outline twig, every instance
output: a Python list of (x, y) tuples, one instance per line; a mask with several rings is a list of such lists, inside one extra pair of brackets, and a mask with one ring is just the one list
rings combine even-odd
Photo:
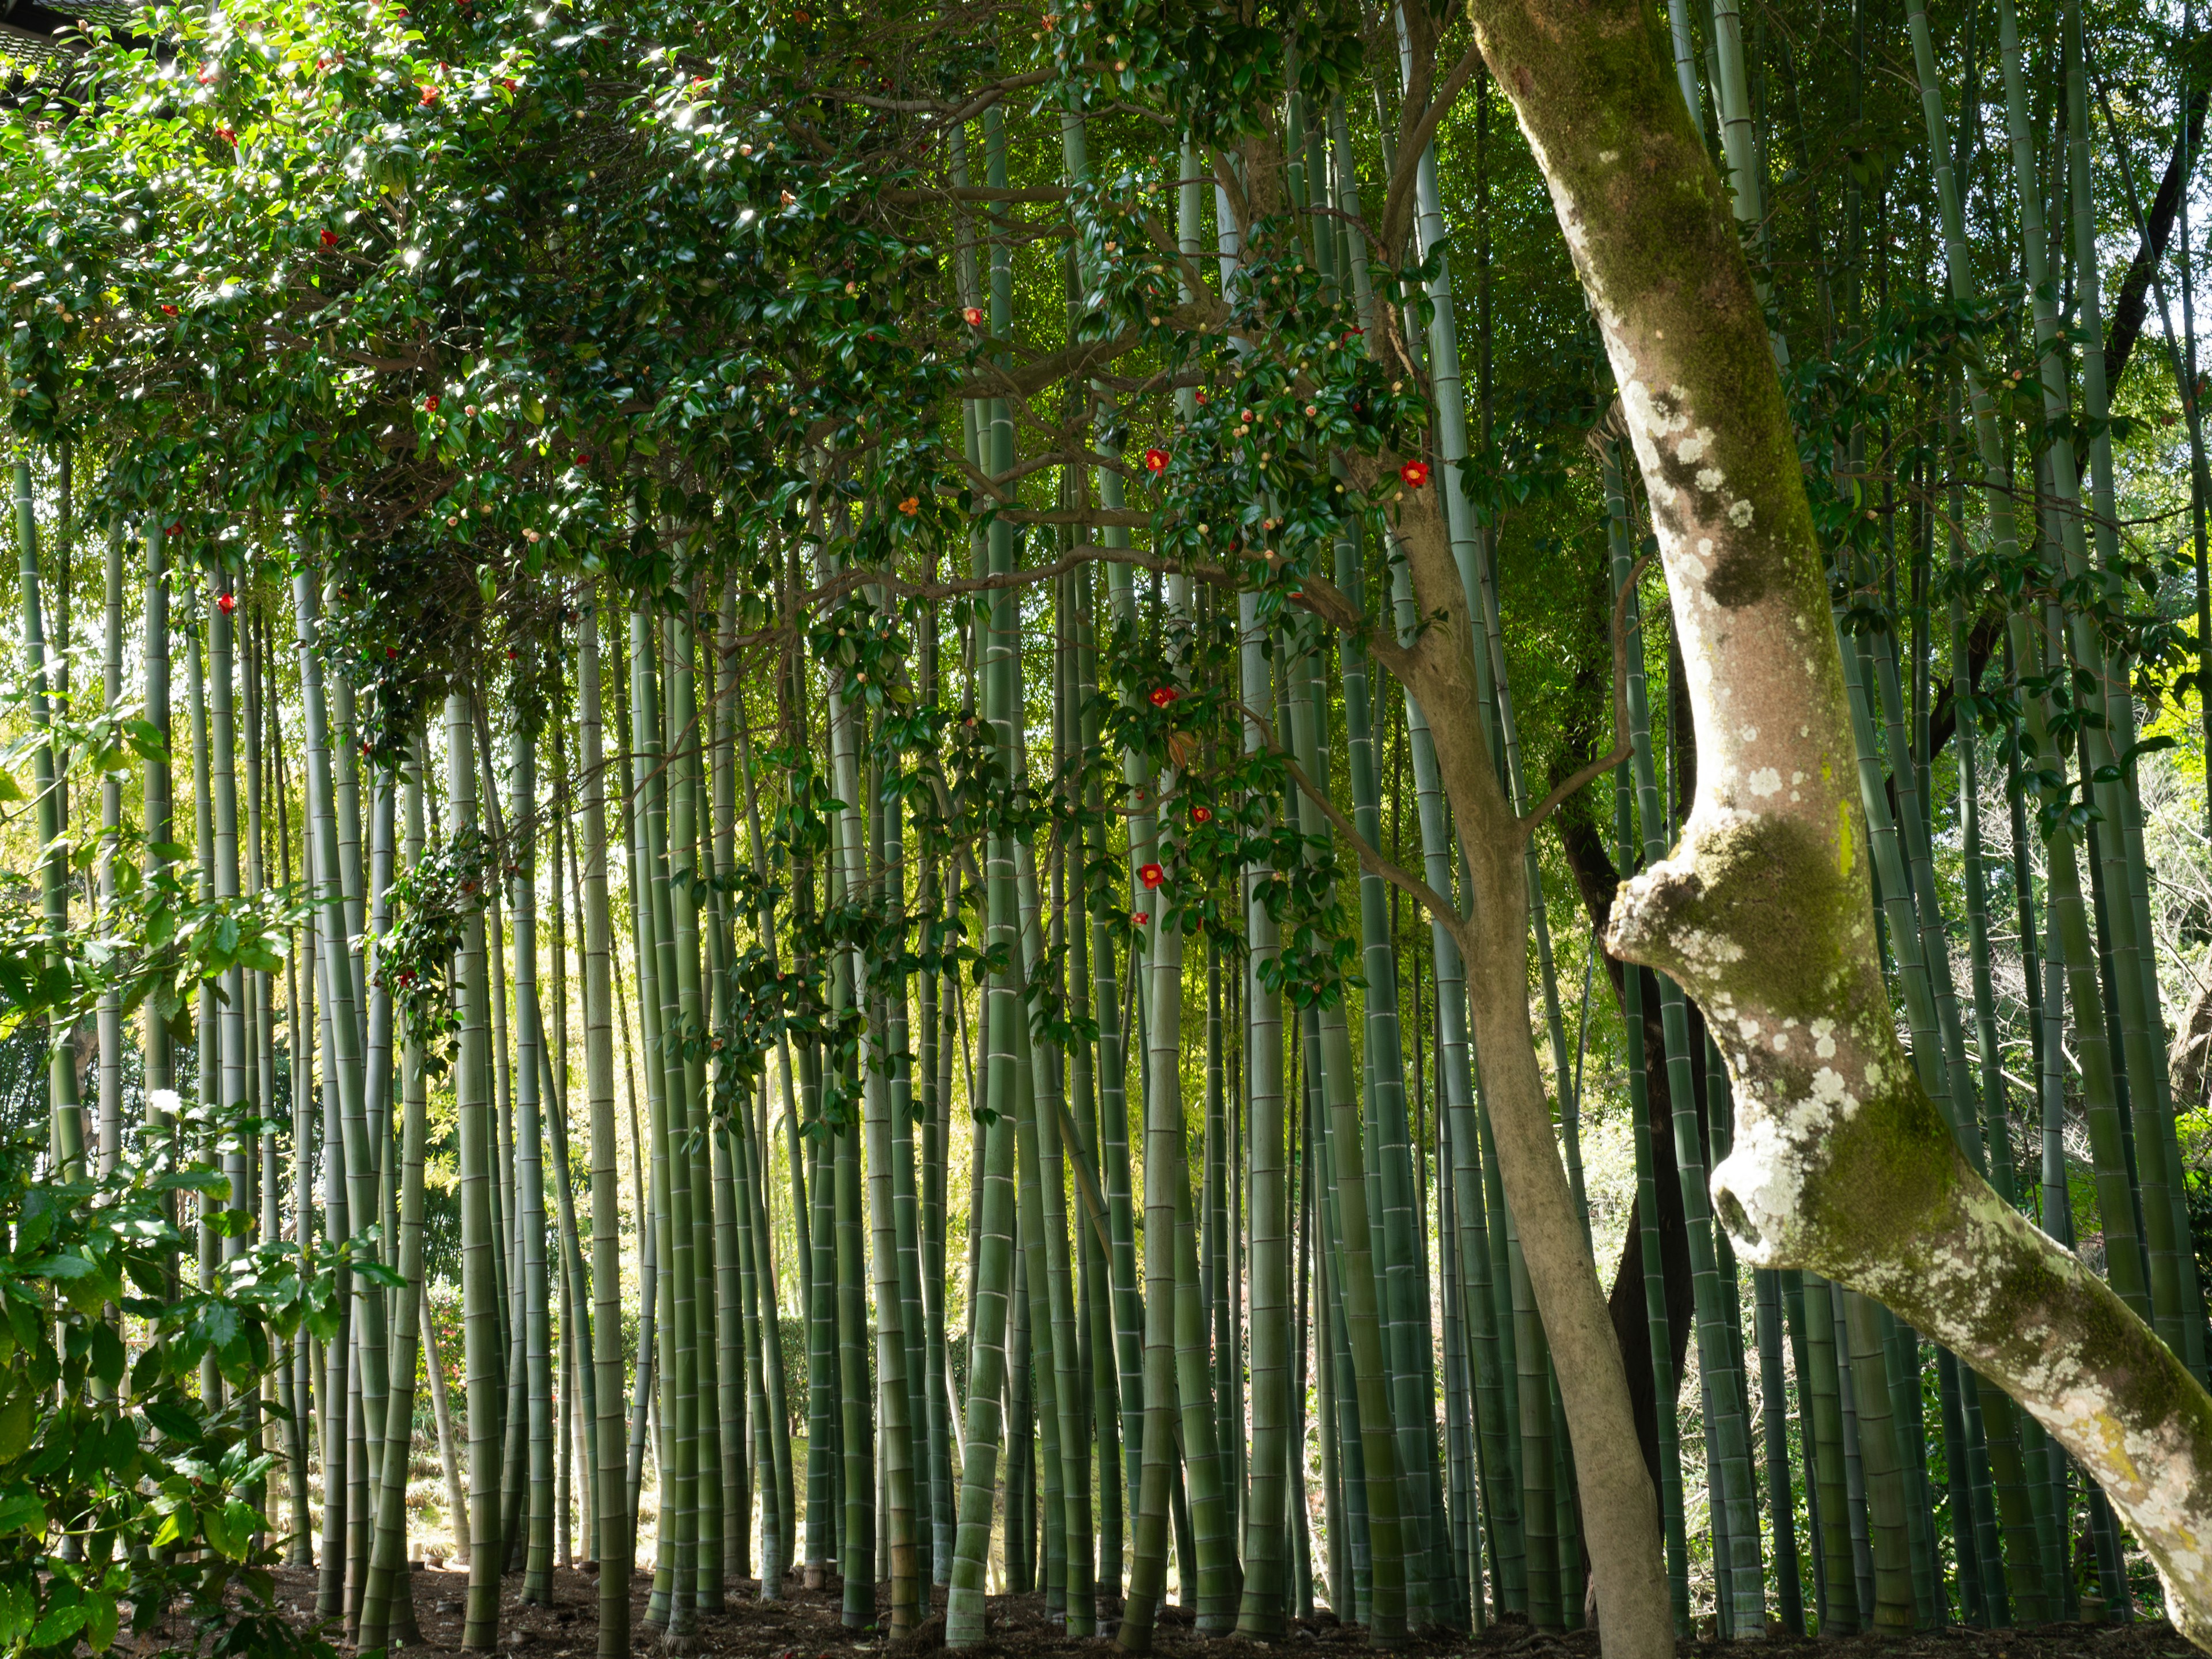
[(1258, 731), (1267, 751), (1281, 761), (1302, 793), (1313, 801), (1332, 824), (1350, 839), (1363, 866), (1371, 873), (1390, 883), (1430, 909), (1456, 939), (1467, 921), (1455, 906), (1422, 880), (1372, 847), (1352, 823), (1310, 779), (1297, 762), (1276, 742), (1267, 720), (1240, 702), (1232, 704)]
[(1611, 754), (1586, 764), (1554, 787), (1531, 812), (1518, 819), (1524, 835), (1532, 835), (1565, 801), (1607, 771), (1631, 758), (1634, 749), (1629, 730), (1626, 657), (1627, 603), (1638, 580), (1652, 556), (1648, 553), (1634, 562), (1615, 598), (1612, 634), (1614, 679), (1613, 695), (1616, 745)]

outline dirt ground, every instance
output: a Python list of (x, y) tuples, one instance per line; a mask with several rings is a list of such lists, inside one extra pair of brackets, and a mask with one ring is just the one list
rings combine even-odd
[[(883, 1651), (888, 1659), (917, 1659), (942, 1647), (944, 1589), (933, 1589), (930, 1617), (916, 1634), (896, 1644), (842, 1627), (838, 1589), (806, 1591), (793, 1576), (781, 1602), (760, 1602), (751, 1580), (731, 1586), (727, 1611), (702, 1615), (696, 1653), (759, 1659), (842, 1659)], [(1776, 1636), (1765, 1644), (1769, 1655), (1817, 1651), (1820, 1659), (2195, 1659), (2192, 1649), (2166, 1622), (2158, 1620), (2124, 1626), (2067, 1624), (1995, 1632), (1951, 1627), (1895, 1638), (1860, 1637), (1825, 1641)], [(521, 1607), (519, 1574), (505, 1581), (498, 1653), (516, 1659), (591, 1659), (596, 1652), (599, 1584), (593, 1575), (565, 1570), (556, 1571), (552, 1607)], [(1042, 1595), (991, 1597), (985, 1655), (1038, 1659), (1052, 1655), (1103, 1654), (1111, 1646), (1109, 1638), (1072, 1638), (1046, 1616)], [(1599, 1659), (1595, 1633), (1548, 1634), (1507, 1623), (1471, 1638), (1433, 1631), (1403, 1650), (1422, 1656), (1478, 1655), (1486, 1659)], [(1227, 1659), (1238, 1649), (1367, 1646), (1364, 1631), (1341, 1626), (1328, 1613), (1295, 1626), (1287, 1642), (1274, 1644), (1196, 1635), (1178, 1608), (1164, 1610), (1155, 1650), (1168, 1659), (1207, 1651)], [(415, 1576), (416, 1604), (425, 1644), (405, 1650), (416, 1654), (459, 1654), (467, 1571), (425, 1568)], [(313, 1573), (286, 1569), (277, 1574), (279, 1604), (304, 1624), (311, 1622), (315, 1589)], [(633, 1652), (642, 1656), (661, 1651), (660, 1634), (644, 1624), (650, 1577), (641, 1571), (633, 1581)], [(1717, 1644), (1692, 1640), (1679, 1644), (1682, 1656), (1710, 1653)]]

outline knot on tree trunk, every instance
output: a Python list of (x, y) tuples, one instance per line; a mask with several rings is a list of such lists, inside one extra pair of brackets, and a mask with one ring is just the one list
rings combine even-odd
[(1702, 793), (1672, 854), (1624, 884), (1608, 922), (1608, 945), (1617, 956), (1669, 973), (1709, 1014), (1716, 1002), (1740, 1002), (1767, 1008), (1779, 1019), (1807, 1020), (1834, 1007), (1866, 975), (1872, 912), (1855, 835), (1823, 836), (1802, 817), (1765, 814), (1720, 805)]
[(1930, 1199), (1929, 1152), (1945, 1136), (1896, 1041), (1887, 994), (1873, 969), (1872, 908), (1855, 835), (1824, 833), (1805, 817), (1755, 813), (1700, 799), (1673, 854), (1623, 884), (1607, 932), (1614, 952), (1670, 975), (1702, 1009), (1732, 1075), (1738, 1115), (1734, 1149), (1711, 1180), (1716, 1212), (1746, 1257), (1756, 1266), (1837, 1266), (1856, 1253), (1856, 1218), (1880, 1215), (1883, 1230), (1909, 1224), (1896, 1206), (1916, 1212)]

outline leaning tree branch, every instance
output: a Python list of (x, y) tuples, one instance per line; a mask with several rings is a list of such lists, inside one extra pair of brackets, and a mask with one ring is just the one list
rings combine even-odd
[(1412, 218), (1413, 191), (1419, 161), (1440, 123), (1483, 62), (1480, 45), (1472, 43), (1419, 114), (1401, 128), (1395, 167), (1386, 191), (1379, 246), (1385, 256), (1395, 259)]
[(1231, 704), (1256, 728), (1266, 751), (1281, 762), (1303, 794), (1311, 800), (1334, 828), (1349, 838), (1364, 868), (1392, 884), (1428, 908), (1465, 951), (1467, 920), (1456, 908), (1423, 880), (1374, 848), (1358, 831), (1353, 823), (1314, 783), (1293, 757), (1277, 742), (1268, 720), (1241, 702)]
[[(848, 568), (809, 590), (798, 602), (799, 610), (809, 610), (865, 587), (878, 587), (902, 598), (940, 599), (1028, 586), (1051, 580), (1093, 562), (1120, 563), (1163, 574), (1185, 574), (1214, 586), (1229, 580), (1229, 573), (1214, 567), (1197, 567), (1130, 549), (1085, 543), (1049, 564), (985, 576), (926, 583), (877, 568)], [(770, 629), (746, 639), (766, 638)]]
[[(1146, 343), (1145, 331), (1132, 330), (1109, 339), (1080, 343), (1041, 356), (1012, 370), (986, 361), (956, 394), (962, 398), (981, 398), (1002, 396), (1026, 397), (1068, 380), (1085, 376), (1096, 368), (1132, 352)], [(1188, 305), (1177, 307), (1169, 318), (1179, 330), (1212, 320), (1212, 307), (1199, 307)]]

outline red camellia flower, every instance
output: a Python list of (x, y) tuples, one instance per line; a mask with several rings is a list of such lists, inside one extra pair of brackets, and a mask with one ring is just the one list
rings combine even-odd
[(1150, 921), (1150, 913), (1146, 911), (1137, 911), (1130, 913), (1130, 920), (1133, 925), (1140, 926), (1147, 925)]
[(981, 327), (984, 320), (984, 313), (980, 307), (971, 306), (964, 308), (963, 314), (965, 321), (970, 327)]
[(159, 307), (164, 315), (173, 317), (179, 314), (179, 308), (173, 305), (164, 304)]
[(1180, 693), (1176, 687), (1164, 685), (1155, 688), (1149, 695), (1149, 699), (1154, 707), (1164, 708), (1179, 698)]
[(517, 90), (517, 82), (514, 78), (502, 77), (501, 83), (503, 88), (512, 92)]
[(426, 85), (421, 88), (420, 105), (424, 107), (431, 106), (436, 103), (440, 96), (439, 88), (434, 86)]
[(1139, 878), (1147, 889), (1156, 889), (1161, 885), (1166, 878), (1164, 867), (1156, 862), (1145, 864), (1137, 872)]
[(338, 245), (339, 238), (333, 231), (326, 228), (320, 231), (319, 239), (325, 247), (334, 247)]
[(1193, 807), (1190, 817), (1194, 822), (1200, 824), (1208, 823), (1212, 819), (1213, 815), (1210, 808), (1203, 805)]
[(234, 129), (225, 125), (216, 129), (216, 136), (223, 142), (234, 144), (236, 141), (236, 136)]
[(1399, 476), (1407, 485), (1413, 489), (1423, 488), (1428, 481), (1431, 469), (1426, 463), (1418, 460), (1408, 460), (1399, 468)]
[(204, 85), (210, 83), (216, 77), (216, 71), (211, 66), (203, 68), (198, 73), (197, 78), (198, 83)]
[(180, 522), (177, 522), (167, 526), (166, 534), (171, 537), (176, 537), (182, 533), (183, 527)]
[(425, 398), (423, 406), (426, 412), (435, 412), (439, 408), (441, 400), (439, 397), (434, 394)]
[(1155, 473), (1162, 471), (1169, 464), (1169, 456), (1166, 450), (1155, 447), (1147, 448), (1144, 453), (1143, 462), (1147, 470)]
[(235, 594), (225, 592), (217, 598), (217, 608), (222, 614), (228, 617), (234, 612), (237, 602)]

